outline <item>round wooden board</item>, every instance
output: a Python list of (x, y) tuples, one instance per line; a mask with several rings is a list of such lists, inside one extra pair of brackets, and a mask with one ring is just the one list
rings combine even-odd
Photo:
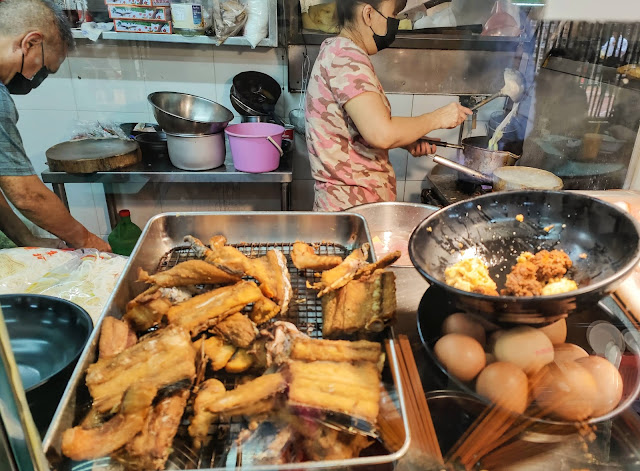
[(141, 161), (141, 152), (137, 142), (113, 138), (106, 139), (88, 139), (63, 142), (52, 147), (46, 151), (47, 162), (51, 171), (60, 171), (70, 173), (92, 173), (102, 171), (108, 171), (132, 165)]

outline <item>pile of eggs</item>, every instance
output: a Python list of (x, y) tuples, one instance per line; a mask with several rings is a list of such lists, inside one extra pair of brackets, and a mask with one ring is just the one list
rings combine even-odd
[(567, 327), (565, 318), (542, 328), (523, 326), (489, 332), (480, 320), (467, 314), (455, 313), (447, 317), (442, 326), (442, 337), (435, 343), (434, 354), (449, 374), (464, 382), (475, 381), (475, 389), (478, 394), (516, 413), (522, 414), (534, 400), (545, 415), (567, 421), (582, 421), (592, 417), (599, 417), (615, 409), (622, 397), (623, 381), (618, 369), (608, 360), (600, 356), (590, 355), (578, 345), (566, 343)]

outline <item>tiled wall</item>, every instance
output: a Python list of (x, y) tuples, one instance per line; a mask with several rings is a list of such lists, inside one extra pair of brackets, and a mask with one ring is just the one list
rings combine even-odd
[[(45, 151), (54, 144), (68, 139), (79, 121), (110, 120), (117, 122), (155, 121), (145, 97), (152, 91), (165, 90), (187, 92), (206, 97), (218, 102), (230, 109), (229, 92), (232, 78), (241, 71), (256, 70), (269, 74), (286, 88), (277, 111), (283, 116), (298, 105), (299, 95), (291, 95), (286, 90), (287, 70), (285, 50), (258, 48), (254, 50), (214, 46), (104, 41), (93, 44), (82, 41), (57, 73), (49, 77), (41, 87), (24, 97), (15, 97), (20, 116), (19, 127), (28, 154), (38, 173), (46, 169)], [(152, 215), (164, 211), (236, 209), (277, 210), (280, 206), (278, 185), (245, 185), (235, 184), (213, 185), (118, 185), (118, 206), (132, 210), (132, 219), (142, 227)], [(103, 188), (98, 184), (72, 184), (66, 186), (72, 214), (95, 233), (106, 236), (109, 232)], [(418, 201), (427, 175), (434, 167), (426, 157), (412, 158), (405, 150), (397, 149), (390, 154), (398, 179), (398, 200)], [(305, 139), (297, 135), (292, 192), (293, 209), (310, 210), (313, 200), (313, 184), (306, 155)], [(444, 105), (458, 98), (446, 96), (389, 95), (394, 116), (416, 116)], [(502, 107), (497, 99), (490, 107), (483, 107), (474, 134), (485, 134), (485, 126), (491, 112)], [(456, 143), (458, 129), (434, 132), (433, 136)], [(440, 149), (444, 157), (453, 157), (451, 149)]]

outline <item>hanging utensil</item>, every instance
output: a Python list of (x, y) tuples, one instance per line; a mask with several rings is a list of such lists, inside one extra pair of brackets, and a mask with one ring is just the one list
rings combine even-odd
[(515, 103), (519, 102), (524, 94), (525, 89), (524, 84), (524, 77), (518, 70), (507, 68), (504, 72), (504, 85), (499, 92), (496, 93), (483, 100), (471, 108), (471, 111), (475, 111), (482, 106), (499, 97), (508, 97)]

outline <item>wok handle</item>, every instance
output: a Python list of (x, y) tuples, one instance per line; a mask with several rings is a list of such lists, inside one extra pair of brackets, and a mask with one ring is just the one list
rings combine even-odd
[(493, 179), (481, 173), (471, 169), (467, 167), (437, 155), (432, 156), (433, 161), (437, 163), (458, 171), (463, 173), (474, 178), (479, 181), (486, 184), (493, 184)]
[(441, 147), (453, 148), (458, 149), (464, 149), (463, 145), (447, 143), (448, 142), (441, 141), (434, 139), (432, 139), (425, 137), (419, 139), (419, 141), (427, 142), (428, 143)]

